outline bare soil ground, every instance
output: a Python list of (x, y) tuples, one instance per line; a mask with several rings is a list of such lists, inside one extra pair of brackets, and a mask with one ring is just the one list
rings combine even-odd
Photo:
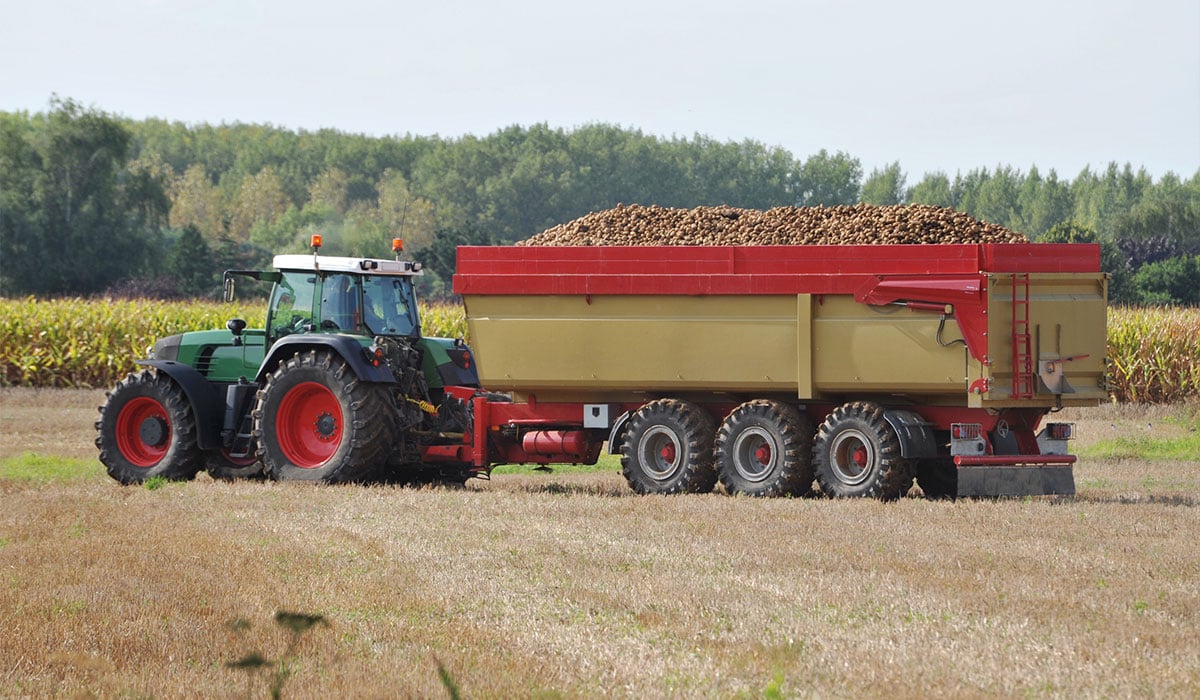
[[(0, 697), (77, 696), (263, 697), (268, 679), (226, 666), (254, 651), (277, 660), (288, 640), (270, 618), (278, 610), (320, 614), (328, 623), (307, 633), (294, 651), (285, 697), (445, 697), (439, 662), (467, 697), (860, 696), (1194, 697), (1200, 690), (1200, 456), (1180, 460), (1086, 459), (1075, 470), (1080, 493), (1074, 501), (925, 501), (755, 500), (720, 496), (635, 497), (617, 473), (505, 475), (458, 490), (214, 482), (206, 477), (160, 488), (122, 487), (102, 475), (55, 481), (0, 479)], [(104, 392), (0, 390), (0, 461), (29, 452), (69, 459), (94, 459), (92, 424)], [(1170, 438), (1189, 429), (1172, 408), (1105, 407), (1066, 415), (1078, 424), (1080, 446), (1121, 433)]]

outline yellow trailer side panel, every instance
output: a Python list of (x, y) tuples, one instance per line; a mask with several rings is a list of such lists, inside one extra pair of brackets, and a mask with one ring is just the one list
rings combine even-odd
[(808, 296), (586, 296), (564, 295), (518, 296), (466, 296), (469, 327), (482, 385), (494, 390), (532, 392), (583, 389), (612, 396), (612, 391), (713, 391), (796, 392), (798, 386), (811, 384), (809, 378), (800, 375), (808, 369)]

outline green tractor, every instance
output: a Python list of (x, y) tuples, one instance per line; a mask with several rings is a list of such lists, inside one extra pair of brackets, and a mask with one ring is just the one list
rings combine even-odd
[(96, 444), (109, 474), (120, 483), (139, 483), (153, 476), (186, 481), (203, 469), (216, 479), (257, 478), (329, 482), (376, 480), (461, 482), (481, 471), (468, 465), (425, 465), (421, 454), (432, 445), (459, 443), (470, 420), (467, 404), (444, 392), (445, 386), (479, 387), (470, 349), (459, 339), (422, 337), (412, 279), (422, 274), (420, 263), (399, 260), (400, 243), (396, 241), (396, 260), (318, 256), (319, 240), (314, 237), (313, 255), (278, 255), (271, 270), (232, 270), (225, 273), (225, 298), (231, 301), (238, 276), (273, 283), (264, 329), (249, 329), (244, 319), (230, 319), (226, 329), (183, 333), (158, 340), (142, 369), (118, 383), (100, 408)]

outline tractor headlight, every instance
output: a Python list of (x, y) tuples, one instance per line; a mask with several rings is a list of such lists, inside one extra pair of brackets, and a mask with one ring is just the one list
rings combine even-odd
[(151, 351), (151, 359), (175, 361), (178, 360), (179, 350), (182, 340), (182, 335), (174, 335), (160, 339), (156, 342)]

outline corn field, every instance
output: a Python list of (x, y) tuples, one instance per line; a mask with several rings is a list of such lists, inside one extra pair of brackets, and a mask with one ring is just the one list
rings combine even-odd
[[(263, 304), (229, 304), (203, 301), (169, 302), (142, 300), (92, 300), (74, 299), (42, 300), (27, 299), (0, 299), (0, 362), (3, 366), (0, 384), (10, 386), (99, 388), (111, 386), (127, 374), (136, 370), (135, 360), (146, 357), (149, 349), (159, 338), (187, 331), (224, 328), (227, 320), (236, 317), (245, 319), (250, 327), (264, 327), (266, 310)], [(466, 321), (461, 307), (453, 304), (426, 304), (422, 312), (422, 329), (427, 336), (466, 337)]]
[[(4, 386), (67, 387), (108, 387), (136, 368), (133, 361), (144, 356), (158, 338), (190, 330), (222, 328), (228, 318), (243, 317), (251, 327), (262, 327), (266, 309), (260, 305), (230, 305), (217, 302), (174, 302), (72, 299), (44, 300), (28, 299), (0, 299), (0, 360), (4, 367), (0, 380)], [(1111, 307), (1108, 314), (1109, 391), (1118, 402), (1163, 403), (1182, 401), (1200, 396), (1200, 309)], [(427, 336), (468, 337), (462, 306), (447, 303), (422, 306), (422, 330)]]
[(1109, 391), (1120, 402), (1145, 403), (1169, 403), (1200, 397), (1200, 309), (1171, 307), (1140, 308), (1130, 307), (1110, 307), (1108, 314), (1107, 342), (1109, 363), (1108, 375)]

